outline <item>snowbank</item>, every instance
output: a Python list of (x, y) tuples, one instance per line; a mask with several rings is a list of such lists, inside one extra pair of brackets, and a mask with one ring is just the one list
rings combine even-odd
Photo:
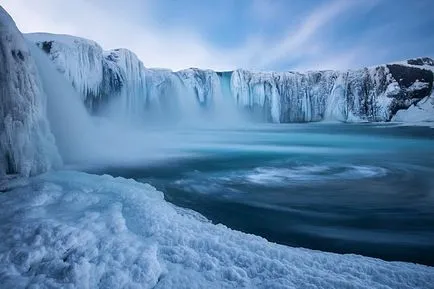
[(60, 288), (232, 288), (236, 287), (257, 288), (432, 288), (434, 281), (434, 268), (402, 262), (390, 262), (354, 255), (341, 255), (288, 247), (270, 243), (262, 238), (231, 230), (222, 225), (213, 225), (196, 213), (175, 207), (164, 200), (162, 194), (149, 185), (138, 183), (132, 180), (65, 171), (46, 174), (34, 178), (10, 180), (1, 186), (5, 193), (0, 194), (0, 234), (2, 238), (0, 245), (0, 284), (6, 288)]

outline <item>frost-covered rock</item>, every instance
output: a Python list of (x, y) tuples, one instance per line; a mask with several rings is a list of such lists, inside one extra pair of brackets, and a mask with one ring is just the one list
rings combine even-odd
[(393, 118), (392, 121), (401, 122), (412, 124), (422, 123), (426, 123), (428, 122), (434, 124), (434, 93), (432, 96), (426, 97), (417, 103), (412, 105), (407, 109), (399, 110)]
[(10, 180), (0, 197), (0, 282), (4, 288), (207, 288), (375, 288), (429, 289), (434, 283), (434, 268), (421, 265), (399, 262), (387, 262), (377, 259), (353, 255), (342, 255), (284, 246), (268, 242), (262, 238), (232, 230), (222, 225), (214, 225), (199, 215), (172, 205), (164, 200), (163, 194), (148, 185), (129, 180), (107, 176), (98, 176), (75, 172), (55, 172), (28, 179)]
[(52, 166), (60, 163), (60, 158), (57, 152), (54, 139), (51, 133), (46, 116), (46, 97), (43, 91), (35, 63), (24, 39), (12, 19), (0, 5), (0, 175), (17, 173), (26, 176), (40, 173), (49, 170)]
[[(229, 104), (247, 111), (263, 120), (273, 122), (305, 122), (327, 120), (352, 121), (390, 121), (398, 110), (406, 109), (431, 94), (433, 86), (433, 61), (429, 58), (412, 59), (405, 62), (347, 71), (314, 71), (305, 73), (285, 72), (271, 72), (267, 73), (238, 70), (231, 72), (215, 72), (210, 70), (190, 69), (174, 72), (167, 70), (147, 69), (133, 53), (124, 49), (104, 52), (94, 42), (81, 39), (61, 36), (43, 35), (39, 34), (27, 36), (47, 53), (65, 75), (82, 94), (88, 107), (93, 111), (105, 103), (117, 99), (116, 109), (126, 115), (147, 115), (160, 111), (169, 110), (171, 115), (175, 112), (188, 116), (194, 108), (212, 109), (224, 117)], [(88, 72), (90, 64), (100, 65), (92, 72)], [(76, 59), (73, 63), (62, 59)], [(92, 74), (89, 79), (85, 77), (88, 73)]]
[(241, 70), (234, 72), (232, 79), (232, 91), (239, 104), (254, 109), (258, 107), (274, 122), (299, 122), (329, 120), (352, 121), (388, 121), (400, 108), (406, 108), (428, 95), (432, 91), (433, 75), (432, 71), (401, 65), (383, 65), (375, 67), (343, 72), (333, 71), (308, 72), (303, 74), (290, 72), (274, 73), (257, 73)]

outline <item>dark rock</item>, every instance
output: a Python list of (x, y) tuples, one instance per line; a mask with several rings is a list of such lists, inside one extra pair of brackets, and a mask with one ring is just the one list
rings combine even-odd
[(40, 46), (45, 53), (49, 54), (51, 50), (53, 41), (45, 41), (41, 43), (41, 46)]
[(416, 65), (421, 66), (425, 65), (434, 66), (434, 60), (430, 58), (426, 57), (422, 57), (424, 58), (421, 58), (411, 59), (406, 62), (411, 65)]
[(413, 85), (417, 81), (428, 83), (428, 86), (419, 90), (409, 91), (404, 95), (401, 94), (399, 98), (415, 98), (420, 99), (430, 94), (432, 90), (433, 86), (433, 72), (425, 69), (407, 66), (396, 64), (387, 65), (387, 66), (394, 79), (398, 82), (401, 88), (407, 89)]

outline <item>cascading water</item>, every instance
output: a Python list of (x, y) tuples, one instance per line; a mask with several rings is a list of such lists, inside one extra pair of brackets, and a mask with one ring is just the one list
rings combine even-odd
[(47, 95), (47, 112), (52, 132), (55, 136), (58, 148), (64, 160), (68, 162), (75, 160), (87, 151), (92, 144), (90, 138), (94, 131), (94, 125), (83, 104), (80, 97), (77, 93), (64, 77), (58, 73), (49, 59), (32, 43), (28, 43), (29, 48), (38, 68), (44, 90)]
[(113, 119), (91, 116), (82, 101), (80, 96), (65, 78), (53, 66), (50, 60), (33, 44), (29, 43), (30, 50), (38, 67), (44, 90), (47, 95), (47, 113), (51, 128), (61, 155), (66, 164), (83, 166), (90, 165), (106, 165), (114, 163), (127, 163), (149, 159), (152, 154), (153, 143), (144, 132), (125, 125), (120, 119)]
[[(429, 59), (396, 64), (381, 65), (374, 67), (345, 71), (312, 71), (304, 73), (290, 72), (254, 72), (240, 69), (230, 72), (218, 72), (193, 68), (174, 72), (167, 70), (146, 68), (133, 52), (125, 49), (105, 51), (93, 41), (69, 36), (46, 34), (31, 34), (26, 36), (47, 53), (56, 66), (75, 87), (90, 111), (99, 111), (109, 103), (111, 115), (120, 115), (122, 119), (130, 118), (135, 123), (176, 123), (181, 122), (196, 125), (209, 122), (213, 125), (224, 123), (237, 123), (247, 115), (251, 118), (274, 123), (331, 121), (359, 122), (364, 121), (388, 121), (401, 109), (405, 109), (431, 94), (433, 83), (433, 66)], [(91, 75), (87, 79), (84, 75)]]
[[(47, 111), (49, 122), (62, 158), (66, 164), (77, 166), (95, 166), (130, 165), (136, 163), (142, 164), (159, 159), (166, 159), (176, 157), (180, 154), (180, 147), (187, 148), (190, 144), (179, 131), (179, 129), (202, 127), (212, 128), (217, 126), (217, 120), (224, 118), (233, 123), (235, 110), (230, 110), (232, 100), (224, 97), (220, 90), (220, 78), (213, 72), (212, 81), (216, 91), (204, 93), (201, 96), (176, 73), (164, 70), (146, 70), (144, 74), (140, 70), (136, 70), (138, 77), (136, 82), (123, 87), (118, 96), (112, 98), (99, 108), (99, 116), (92, 116), (89, 109), (85, 107), (80, 95), (40, 49), (32, 43), (28, 43), (38, 68), (44, 90), (47, 95)], [(203, 106), (209, 105), (213, 108), (205, 111), (197, 104), (201, 102)]]

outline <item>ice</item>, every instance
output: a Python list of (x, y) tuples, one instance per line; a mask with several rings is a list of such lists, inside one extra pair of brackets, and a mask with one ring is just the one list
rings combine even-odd
[(17, 173), (26, 176), (40, 173), (48, 170), (54, 166), (60, 165), (61, 161), (56, 148), (54, 138), (50, 131), (45, 109), (46, 99), (45, 93), (42, 88), (37, 69), (24, 39), (11, 18), (4, 9), (0, 7), (0, 112), (0, 175)]
[(400, 90), (401, 90), (399, 85), (398, 82), (394, 81), (387, 86), (386, 93), (387, 96), (395, 96), (399, 94)]
[[(148, 119), (159, 116), (159, 121), (168, 115), (174, 115), (176, 120), (193, 118), (193, 122), (209, 118), (216, 122), (228, 120), (235, 122), (240, 120), (241, 110), (255, 119), (277, 123), (323, 121), (363, 122), (368, 121), (389, 121), (399, 109), (406, 109), (430, 94), (433, 84), (433, 73), (432, 60), (428, 58), (415, 59), (405, 62), (345, 71), (312, 71), (304, 73), (288, 72), (254, 72), (241, 69), (225, 73), (208, 70), (190, 69), (174, 72), (167, 70), (146, 68), (134, 53), (126, 49), (119, 49), (104, 51), (94, 42), (76, 37), (58, 36), (43, 34), (31, 35), (26, 36), (47, 52), (58, 68), (81, 93), (91, 111), (97, 110), (111, 102), (112, 113)], [(77, 62), (73, 59), (84, 59)], [(50, 43), (49, 50), (46, 43)]]
[(268, 242), (262, 238), (232, 230), (222, 225), (214, 225), (199, 215), (177, 208), (164, 200), (163, 194), (150, 186), (126, 179), (92, 175), (69, 171), (54, 172), (29, 179), (24, 183), (17, 179), (10, 181), (0, 197), (0, 232), (2, 239), (0, 246), (0, 283), (6, 288), (45, 288), (49, 287), (86, 288), (337, 288), (431, 288), (434, 283), (434, 269), (426, 266), (399, 262), (390, 262), (354, 255), (342, 255), (284, 246)]
[(397, 122), (402, 122), (410, 124), (424, 124), (430, 123), (432, 126), (434, 122), (434, 92), (433, 95), (425, 98), (416, 104), (414, 104), (406, 110), (399, 110), (396, 114), (391, 120)]
[(67, 35), (61, 35), (45, 33), (32, 33), (25, 36), (29, 40), (39, 43), (40, 48), (45, 51), (53, 62), (58, 70), (71, 80), (72, 84), (83, 96), (87, 94), (98, 95), (103, 76), (103, 68), (102, 64), (103, 54), (103, 50), (98, 44), (93, 41)]

